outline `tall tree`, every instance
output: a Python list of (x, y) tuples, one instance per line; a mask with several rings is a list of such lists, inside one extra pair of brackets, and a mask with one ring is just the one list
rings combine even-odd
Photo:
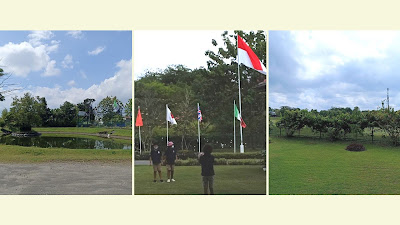
[(100, 114), (102, 115), (102, 119), (105, 124), (122, 122), (123, 119), (120, 113), (118, 113), (118, 108), (122, 107), (122, 102), (115, 97), (111, 97), (107, 96), (106, 98), (102, 99), (98, 105), (97, 109)]
[(14, 96), (13, 102), (10, 109), (9, 117), (7, 120), (9, 126), (13, 128), (17, 128), (21, 131), (31, 131), (32, 126), (39, 126), (42, 124), (42, 120), (39, 114), (39, 102), (33, 97), (29, 93), (25, 93), (23, 97), (19, 98)]

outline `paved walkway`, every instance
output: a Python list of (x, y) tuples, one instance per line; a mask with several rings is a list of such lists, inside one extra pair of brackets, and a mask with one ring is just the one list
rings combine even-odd
[(0, 163), (0, 195), (132, 195), (132, 167), (130, 162), (114, 163), (84, 162), (69, 162), (55, 163), (38, 163), (22, 164)]

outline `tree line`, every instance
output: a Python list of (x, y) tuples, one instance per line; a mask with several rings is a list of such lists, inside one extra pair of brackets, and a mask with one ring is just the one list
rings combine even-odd
[[(166, 109), (166, 103), (177, 120), (177, 126), (170, 126), (169, 133), (169, 139), (173, 141), (178, 149), (196, 150), (197, 146), (197, 103), (199, 103), (203, 116), (201, 127), (202, 143), (208, 142), (213, 143), (219, 148), (224, 147), (233, 147), (233, 101), (238, 102), (238, 85), (237, 81), (236, 44), (235, 38), (237, 33), (243, 37), (265, 65), (266, 57), (266, 51), (265, 32), (260, 31), (245, 33), (241, 31), (235, 31), (234, 35), (224, 31), (221, 36), (222, 43), (218, 44), (218, 40), (210, 40), (210, 46), (218, 46), (218, 51), (207, 51), (203, 54), (209, 57), (206, 68), (189, 69), (183, 65), (173, 65), (157, 72), (149, 71), (134, 82), (135, 98), (135, 115), (137, 115), (138, 106), (140, 106), (144, 125), (141, 129), (144, 149), (148, 150), (153, 142), (163, 146), (166, 141)], [(258, 148), (265, 148), (266, 110), (266, 100), (265, 85), (260, 88), (259, 84), (265, 81), (265, 75), (241, 65), (242, 116), (247, 125), (244, 131), (244, 139), (248, 147)], [(235, 125), (239, 126), (238, 120)], [(237, 126), (237, 135), (239, 129)]]
[[(104, 125), (123, 122), (123, 110), (124, 114), (131, 117), (132, 113), (132, 98), (125, 105), (115, 97), (108, 96), (102, 99), (96, 107), (92, 106), (96, 99), (91, 99), (87, 98), (83, 102), (76, 104), (66, 101), (58, 108), (52, 109), (48, 108), (46, 98), (38, 96), (34, 97), (29, 93), (25, 93), (23, 97), (14, 97), (10, 110), (4, 109), (1, 114), (0, 123), (0, 127), (7, 127), (12, 130), (27, 131), (31, 131), (32, 127), (73, 127), (83, 123), (83, 121), (86, 121), (86, 125), (95, 125), (99, 123), (99, 120), (96, 121), (96, 116), (100, 116), (101, 120)], [(79, 111), (84, 112), (83, 116), (78, 115)]]
[[(281, 133), (284, 129), (284, 131), (288, 137), (293, 137), (296, 131), (300, 132), (302, 128), (307, 127), (311, 128), (312, 132), (318, 133), (321, 139), (323, 133), (332, 141), (343, 139), (350, 133), (357, 135), (363, 135), (366, 128), (370, 128), (372, 141), (375, 129), (382, 129), (390, 139), (393, 145), (400, 145), (400, 110), (396, 111), (392, 108), (388, 109), (384, 108), (376, 110), (361, 111), (357, 106), (353, 110), (349, 108), (333, 108), (329, 110), (322, 110), (322, 111), (293, 108), (281, 107), (279, 114), (281, 116), (280, 120), (274, 125), (279, 128)], [(270, 127), (272, 124), (270, 121)]]

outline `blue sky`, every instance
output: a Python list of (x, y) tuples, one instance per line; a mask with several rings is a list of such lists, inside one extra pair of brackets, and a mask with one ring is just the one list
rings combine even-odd
[(50, 108), (59, 107), (65, 100), (77, 104), (87, 98), (95, 98), (97, 103), (107, 96), (116, 96), (125, 104), (132, 95), (132, 31), (0, 31), (0, 67), (12, 76), (8, 83), (14, 83), (19, 90), (13, 92), (6, 97), (6, 101), (0, 103), (0, 109), (9, 108), (13, 96), (20, 96), (26, 92), (30, 92), (35, 96), (45, 97)]
[(348, 107), (353, 108), (357, 106), (363, 110), (373, 110), (381, 106), (382, 100), (386, 99), (386, 91), (389, 87), (390, 97), (390, 106), (400, 110), (400, 90), (398, 86), (400, 82), (400, 32), (396, 31), (269, 31), (269, 106), (273, 108), (284, 106), (321, 110), (333, 107)]

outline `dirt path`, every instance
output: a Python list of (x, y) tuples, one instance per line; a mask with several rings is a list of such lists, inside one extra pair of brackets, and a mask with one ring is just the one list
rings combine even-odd
[[(43, 131), (39, 133), (47, 133), (64, 134), (74, 134), (83, 135), (96, 136), (100, 137), (107, 138), (107, 134), (90, 133), (73, 132), (68, 132), (52, 131)], [(110, 139), (111, 138), (119, 139), (132, 140), (132, 137), (122, 136), (110, 135)]]
[(0, 163), (0, 195), (132, 195), (132, 166), (130, 162), (114, 163), (84, 162), (86, 163), (72, 162), (53, 162), (49, 163), (14, 164)]

